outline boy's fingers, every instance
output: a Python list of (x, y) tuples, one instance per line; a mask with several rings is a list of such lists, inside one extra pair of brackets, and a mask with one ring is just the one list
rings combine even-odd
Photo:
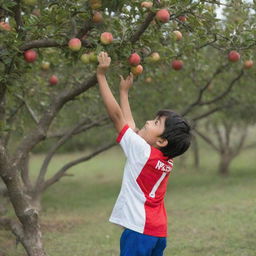
[(123, 82), (124, 79), (122, 75), (119, 75), (120, 78)]

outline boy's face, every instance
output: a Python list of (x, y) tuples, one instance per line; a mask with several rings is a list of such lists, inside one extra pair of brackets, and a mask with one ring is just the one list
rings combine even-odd
[(167, 145), (168, 144), (163, 143), (162, 145), (163, 141), (168, 141), (160, 137), (163, 133), (165, 128), (165, 123), (166, 117), (164, 116), (160, 117), (158, 116), (153, 120), (149, 120), (145, 123), (144, 127), (139, 130), (138, 135), (139, 135), (144, 139), (146, 140), (148, 144), (157, 148), (163, 147)]

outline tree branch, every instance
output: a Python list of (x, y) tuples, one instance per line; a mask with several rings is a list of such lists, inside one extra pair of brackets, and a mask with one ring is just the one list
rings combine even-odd
[(237, 81), (243, 76), (244, 72), (245, 71), (241, 70), (238, 76), (232, 80), (228, 87), (224, 92), (213, 99), (209, 101), (204, 102), (200, 102), (199, 105), (208, 105), (214, 103), (218, 101), (224, 97), (230, 92)]
[(227, 64), (222, 66), (221, 66), (217, 68), (217, 69), (212, 76), (207, 82), (204, 87), (202, 87), (199, 91), (197, 99), (186, 108), (182, 111), (182, 115), (187, 115), (195, 106), (200, 105), (203, 95), (203, 94), (210, 85), (213, 80), (220, 74), (223, 72), (228, 65)]
[(70, 168), (78, 164), (86, 161), (97, 155), (102, 152), (107, 150), (112, 147), (116, 145), (116, 143), (112, 143), (114, 142), (102, 147), (89, 155), (70, 162), (71, 163), (69, 163), (65, 165), (58, 171), (56, 173), (53, 177), (44, 182), (43, 186), (43, 190), (45, 190), (49, 187), (55, 183), (64, 176), (66, 171)]
[(86, 129), (84, 130), (88, 130), (93, 127), (100, 125), (102, 119), (96, 120), (88, 124), (88, 118), (86, 118), (76, 125), (71, 129), (65, 133), (63, 137), (56, 143), (54, 145), (50, 150), (45, 158), (40, 170), (38, 177), (36, 182), (35, 189), (39, 189), (41, 184), (42, 184), (45, 177), (45, 175), (47, 171), (47, 169), (52, 158), (58, 149), (70, 138), (82, 127), (86, 124)]

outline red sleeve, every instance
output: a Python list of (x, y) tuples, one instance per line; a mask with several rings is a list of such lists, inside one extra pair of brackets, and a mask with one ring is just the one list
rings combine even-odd
[(121, 140), (123, 136), (129, 127), (127, 124), (122, 128), (122, 129), (119, 134), (117, 138), (116, 137), (116, 142), (119, 143), (120, 143)]

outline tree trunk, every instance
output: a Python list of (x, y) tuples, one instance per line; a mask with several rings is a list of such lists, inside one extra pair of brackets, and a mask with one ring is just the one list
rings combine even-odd
[(220, 159), (218, 173), (222, 176), (228, 176), (229, 174), (229, 169), (231, 162), (233, 158), (230, 154), (224, 153), (225, 154), (220, 154)]

